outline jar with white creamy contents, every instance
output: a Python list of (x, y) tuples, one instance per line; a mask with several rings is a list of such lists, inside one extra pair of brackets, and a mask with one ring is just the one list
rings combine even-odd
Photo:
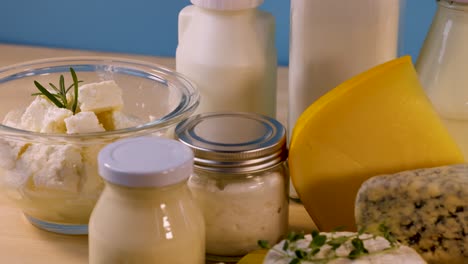
[(106, 186), (92, 213), (89, 225), (89, 264), (108, 263), (145, 264), (154, 263), (187, 264), (185, 263), (201, 264), (205, 263), (205, 231), (202, 213), (192, 198), (186, 183), (193, 170), (193, 153), (189, 148), (174, 140), (152, 137), (143, 137), (119, 141), (106, 146), (99, 154), (99, 173), (106, 181)]
[(468, 64), (468, 50), (466, 45), (468, 38), (468, 0), (436, 0), (438, 8), (423, 46), (416, 65), (420, 80), (428, 96), (446, 127), (458, 144), (467, 160), (468, 157), (468, 76), (466, 73), (466, 68)]
[(191, 147), (195, 154), (195, 170), (188, 182), (189, 187), (204, 214), (206, 229), (206, 250), (208, 259), (218, 261), (235, 261), (240, 257), (256, 249), (258, 240), (267, 240), (272, 244), (278, 242), (287, 233), (288, 223), (288, 186), (289, 180), (285, 162), (287, 157), (285, 128), (276, 120), (265, 116), (249, 113), (206, 113), (192, 117), (176, 126), (176, 135), (180, 141)]

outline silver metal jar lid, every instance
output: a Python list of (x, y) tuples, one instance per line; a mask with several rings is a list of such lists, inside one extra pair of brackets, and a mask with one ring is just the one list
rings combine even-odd
[(232, 173), (241, 173), (261, 171), (272, 167), (286, 160), (287, 156), (286, 141), (286, 131), (283, 125), (273, 118), (251, 113), (231, 112), (218, 112), (216, 113), (207, 113), (194, 116), (178, 124), (175, 131), (176, 137), (179, 141), (187, 145), (194, 151), (195, 161), (195, 167), (201, 169), (215, 172)]

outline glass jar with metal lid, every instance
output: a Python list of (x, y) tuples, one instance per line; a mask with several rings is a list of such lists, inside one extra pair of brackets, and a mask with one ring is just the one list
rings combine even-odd
[(285, 163), (287, 157), (286, 140), (286, 130), (277, 120), (261, 115), (249, 113), (227, 112), (223, 113), (208, 113), (194, 116), (179, 124), (176, 128), (176, 137), (194, 151), (195, 158), (194, 173), (188, 181), (189, 187), (204, 213), (206, 228), (206, 250), (208, 259), (220, 261), (233, 261), (253, 250), (257, 249), (257, 240), (268, 240), (272, 245), (277, 242), (287, 233), (288, 223), (288, 189), (289, 179)]

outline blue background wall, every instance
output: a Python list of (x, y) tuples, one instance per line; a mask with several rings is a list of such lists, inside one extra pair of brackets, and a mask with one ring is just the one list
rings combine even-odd
[[(185, 6), (189, 4), (189, 0), (134, 0), (130, 1), (118, 0), (81, 0), (77, 1), (63, 0), (3, 0), (0, 9), (0, 43), (28, 44), (44, 46), (130, 53), (164, 56), (174, 56), (177, 43), (177, 13)], [(400, 54), (410, 54), (415, 59), (423, 42), (436, 8), (435, 0), (406, 0), (406, 6), (401, 31)], [(261, 8), (275, 14), (277, 26), (277, 43), (279, 62), (283, 65), (287, 65), (288, 61), (289, 35), (289, 0), (266, 0)]]

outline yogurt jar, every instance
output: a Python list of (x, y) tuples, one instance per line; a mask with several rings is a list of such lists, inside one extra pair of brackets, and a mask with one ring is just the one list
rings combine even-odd
[(176, 136), (178, 140), (190, 147), (195, 152), (195, 165), (194, 174), (189, 178), (188, 185), (204, 214), (206, 231), (206, 247), (207, 259), (215, 261), (235, 261), (244, 255), (258, 248), (257, 244), (258, 240), (267, 240), (272, 244), (277, 243), (286, 234), (288, 226), (288, 190), (289, 178), (285, 162), (287, 157), (285, 128), (276, 120), (265, 116), (249, 113), (239, 113), (226, 112), (222, 113), (206, 113), (192, 117), (176, 126)]
[(92, 213), (89, 225), (89, 264), (108, 263), (121, 263), (134, 264), (159, 263), (182, 264), (188, 263), (201, 264), (205, 263), (205, 233), (203, 217), (201, 212), (194, 201), (186, 183), (193, 169), (193, 154), (191, 150), (182, 144), (174, 140), (152, 137), (144, 137), (123, 140), (107, 145), (99, 154), (99, 173), (106, 180), (106, 185)]

